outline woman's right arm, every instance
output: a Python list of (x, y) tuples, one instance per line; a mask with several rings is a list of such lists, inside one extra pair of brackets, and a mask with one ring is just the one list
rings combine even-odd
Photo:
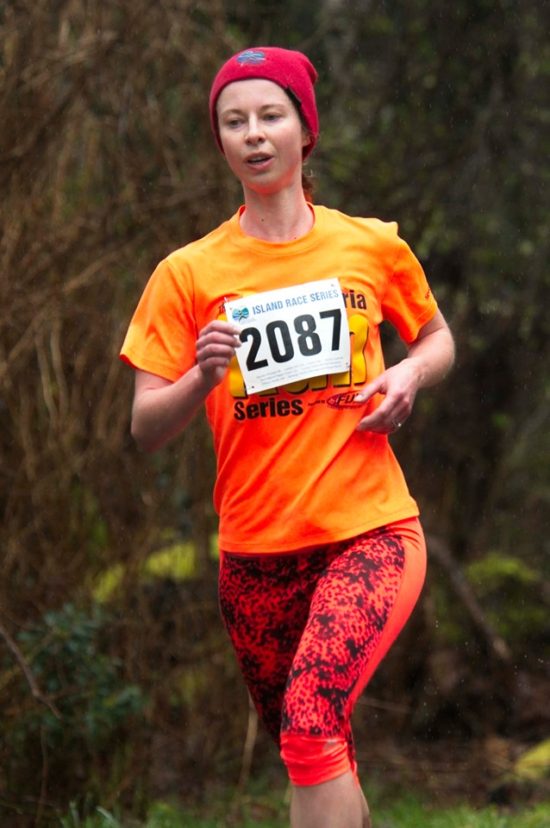
[(215, 321), (208, 324), (199, 334), (196, 347), (197, 363), (175, 382), (139, 369), (135, 373), (135, 387), (132, 411), (131, 432), (139, 448), (147, 452), (152, 452), (164, 446), (184, 430), (204, 402), (210, 391), (221, 382), (240, 342), (238, 335), (239, 329), (227, 322)]

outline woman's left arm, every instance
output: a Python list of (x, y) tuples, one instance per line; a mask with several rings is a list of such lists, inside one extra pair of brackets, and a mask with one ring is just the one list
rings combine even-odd
[(382, 394), (385, 398), (376, 410), (361, 420), (356, 429), (363, 431), (371, 431), (381, 433), (390, 433), (398, 429), (411, 414), (417, 391), (421, 388), (437, 384), (446, 376), (453, 364), (455, 353), (454, 343), (452, 335), (442, 313), (438, 310), (433, 318), (421, 328), (416, 339), (408, 348), (408, 354), (402, 361), (384, 371), (381, 375), (371, 382), (357, 395), (356, 400), (366, 402), (376, 394)]

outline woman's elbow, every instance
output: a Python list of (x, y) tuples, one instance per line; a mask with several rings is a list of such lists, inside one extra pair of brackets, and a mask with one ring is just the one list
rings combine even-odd
[(132, 417), (130, 431), (132, 437), (138, 449), (144, 453), (151, 454), (162, 446), (157, 437), (155, 440), (155, 435), (151, 433), (150, 429), (146, 428), (140, 418), (134, 415)]
[(447, 371), (450, 371), (453, 367), (455, 363), (456, 359), (456, 347), (455, 340), (451, 331), (448, 325), (445, 330), (445, 347), (447, 359)]

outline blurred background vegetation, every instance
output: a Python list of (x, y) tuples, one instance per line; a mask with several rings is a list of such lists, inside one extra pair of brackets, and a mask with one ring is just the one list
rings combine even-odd
[[(400, 784), (421, 782), (451, 796), (463, 784), (471, 797), (508, 802), (520, 795), (521, 758), (548, 736), (548, 567), (550, 511), (549, 244), (548, 160), (550, 56), (548, 6), (535, 0), (459, 0), (449, 5), (426, 0), (233, 0), (8, 0), (0, 5), (0, 507), (0, 825), (52, 825), (70, 807), (118, 806), (139, 817), (156, 798), (196, 799), (218, 779), (242, 789), (250, 772), (269, 775), (278, 764), (275, 750), (256, 726), (216, 609), (215, 519), (210, 496), (214, 467), (208, 432), (201, 417), (175, 445), (150, 458), (136, 452), (128, 431), (133, 376), (116, 358), (132, 311), (152, 269), (163, 255), (210, 230), (238, 207), (240, 195), (208, 133), (207, 92), (219, 63), (239, 48), (271, 43), (305, 50), (318, 68), (322, 138), (311, 162), (317, 200), (352, 214), (394, 219), (421, 259), (458, 343), (458, 365), (445, 385), (420, 397), (412, 420), (394, 442), (422, 510), (432, 558), (425, 592), (412, 620), (357, 708), (356, 726), (360, 768), (367, 779), (378, 772)], [(527, 796), (549, 784), (530, 773)], [(398, 356), (398, 346), (388, 337), (389, 354)], [(538, 764), (548, 775), (548, 756)]]

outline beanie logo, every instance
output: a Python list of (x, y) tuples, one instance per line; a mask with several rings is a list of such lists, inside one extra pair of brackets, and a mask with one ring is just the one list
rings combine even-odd
[(251, 49), (243, 52), (239, 54), (236, 58), (237, 63), (241, 65), (257, 65), (265, 62), (266, 58), (265, 52), (259, 50), (255, 50)]

